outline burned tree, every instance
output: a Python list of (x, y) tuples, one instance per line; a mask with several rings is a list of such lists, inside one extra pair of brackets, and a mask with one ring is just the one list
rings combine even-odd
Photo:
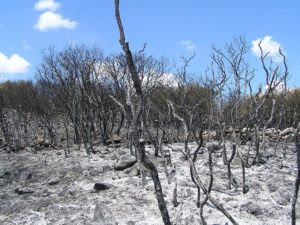
[(140, 126), (142, 119), (142, 115), (144, 103), (144, 100), (142, 88), (141, 81), (138, 75), (138, 72), (134, 63), (131, 51), (129, 47), (129, 43), (126, 42), (125, 35), (119, 11), (119, 0), (115, 0), (115, 15), (117, 22), (120, 34), (120, 43), (123, 50), (126, 58), (126, 62), (133, 82), (133, 86), (136, 93), (136, 98), (135, 102), (132, 107), (134, 109), (133, 113), (132, 122), (132, 136), (133, 144), (136, 150), (136, 154), (138, 159), (142, 166), (149, 170), (152, 179), (154, 183), (155, 191), (158, 202), (158, 204), (164, 224), (171, 225), (169, 215), (163, 195), (162, 189), (157, 169), (151, 161), (146, 156), (144, 144), (142, 139), (140, 139), (141, 135), (140, 130)]
[[(243, 106), (248, 90), (247, 84), (253, 79), (253, 71), (245, 60), (245, 56), (249, 49), (244, 37), (238, 37), (233, 42), (226, 45), (224, 50), (213, 47), (212, 56), (213, 63), (211, 71), (213, 79), (210, 83), (215, 84), (213, 91), (216, 97), (216, 109), (217, 113), (216, 117), (217, 125), (220, 134), (223, 151), (222, 153), (224, 165), (227, 165), (228, 175), (228, 189), (231, 189), (231, 185), (234, 184), (237, 188), (237, 182), (233, 177), (231, 170), (231, 163), (235, 156), (237, 156), (241, 162), (241, 165), (243, 177), (242, 183), (243, 189), (243, 193), (246, 193), (248, 188), (245, 183), (245, 168), (246, 164), (243, 153), (241, 151), (240, 146), (243, 139), (247, 139), (247, 137), (242, 137), (242, 129), (248, 126), (249, 111), (248, 113), (243, 110)], [(227, 139), (225, 132), (229, 133), (229, 139), (232, 143), (231, 157), (227, 158), (227, 152), (225, 144)], [(216, 79), (217, 74), (221, 79)], [(215, 80), (221, 80), (218, 82)]]

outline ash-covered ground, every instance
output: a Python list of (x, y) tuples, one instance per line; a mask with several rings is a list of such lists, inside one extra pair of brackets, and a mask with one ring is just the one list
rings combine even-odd
[[(46, 149), (34, 154), (26, 149), (16, 153), (8, 153), (4, 149), (0, 150), (0, 225), (25, 224), (39, 225), (48, 224), (115, 224), (156, 225), (163, 224), (158, 207), (151, 178), (147, 176), (147, 184), (143, 186), (137, 163), (133, 167), (120, 171), (114, 170), (116, 162), (130, 159), (129, 150), (125, 148), (110, 148), (98, 146), (96, 154), (88, 157), (83, 149), (78, 151), (74, 148), (66, 159), (63, 150)], [(270, 156), (263, 165), (246, 168), (246, 182), (250, 189), (246, 195), (242, 193), (241, 186), (227, 190), (227, 170), (217, 152), (213, 156), (214, 182), (212, 192), (212, 196), (217, 199), (240, 225), (281, 225), (290, 224), (291, 197), (293, 192), (296, 168), (296, 155), (292, 142), (287, 149), (286, 159), (282, 154), (280, 148), (276, 157), (271, 157), (274, 150), (271, 146), (267, 151)], [(157, 165), (170, 216), (173, 224), (200, 224), (199, 210), (196, 205), (197, 191), (190, 177), (189, 164), (178, 149), (183, 148), (183, 144), (173, 144), (172, 147), (176, 150), (171, 152), (173, 168), (169, 167), (169, 171), (172, 177), (170, 185), (167, 181), (161, 159), (153, 157), (153, 150), (151, 146), (145, 147), (149, 157)], [(232, 224), (208, 202), (204, 209), (204, 215), (208, 224)], [(196, 163), (199, 175), (205, 184), (208, 184), (209, 175), (207, 150), (203, 154), (199, 154)], [(232, 171), (237, 181), (241, 184), (242, 178), (241, 166), (238, 159), (234, 159), (232, 166)], [(179, 206), (175, 207), (172, 202), (174, 189), (176, 181), (177, 185)], [(95, 183), (104, 184), (104, 190), (94, 191)], [(196, 144), (189, 144), (192, 149), (196, 148)]]

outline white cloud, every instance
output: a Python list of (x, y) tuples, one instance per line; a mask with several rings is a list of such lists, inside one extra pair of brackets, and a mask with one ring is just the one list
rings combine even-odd
[(179, 43), (182, 44), (186, 49), (187, 50), (192, 50), (196, 49), (196, 46), (189, 40), (183, 40)]
[(71, 21), (70, 19), (66, 19), (60, 14), (49, 11), (47, 11), (40, 15), (40, 16), (36, 25), (35, 23), (35, 28), (41, 31), (45, 31), (49, 29), (56, 29), (61, 28), (72, 29), (76, 28), (76, 27), (78, 23), (75, 21)]
[[(149, 79), (147, 76), (144, 76), (142, 83), (143, 85), (147, 85), (148, 87), (152, 87), (156, 85), (161, 84), (165, 86), (173, 87), (177, 87), (178, 85), (178, 80), (174, 74), (172, 73), (164, 73), (158, 78), (155, 77), (155, 76)], [(150, 79), (150, 83), (149, 81)]]
[(40, 0), (34, 5), (34, 9), (40, 11), (48, 10), (53, 11), (55, 11), (61, 7), (60, 3), (56, 2), (53, 0)]
[(7, 56), (0, 52), (0, 74), (12, 74), (25, 73), (27, 72), (30, 65), (25, 59), (21, 57), (17, 54), (13, 54), (9, 59)]
[(283, 59), (279, 52), (279, 48), (282, 48), (281, 44), (273, 40), (272, 37), (267, 35), (262, 39), (259, 38), (259, 39), (252, 41), (252, 49), (251, 47), (252, 52), (255, 56), (260, 57), (261, 55), (259, 44), (261, 41), (261, 47), (263, 51), (264, 54), (268, 54), (272, 59), (273, 61), (277, 62), (281, 62)]
[(173, 87), (177, 87), (178, 85), (178, 80), (174, 74), (172, 73), (167, 73), (163, 74), (163, 75), (161, 79), (162, 81), (161, 83), (164, 85)]

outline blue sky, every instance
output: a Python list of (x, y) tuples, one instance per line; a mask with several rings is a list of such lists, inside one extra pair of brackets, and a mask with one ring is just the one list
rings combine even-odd
[[(227, 42), (232, 41), (234, 37), (244, 35), (251, 48), (252, 42), (260, 38), (266, 40), (266, 48), (282, 45), (287, 55), (290, 73), (292, 77), (289, 82), (290, 86), (300, 86), (300, 31), (299, 27), (300, 15), (300, 0), (178, 0), (120, 0), (120, 8), (127, 37), (133, 50), (142, 49), (143, 43), (147, 42), (147, 52), (158, 57), (163, 56), (176, 60), (182, 55), (190, 56), (194, 50), (197, 55), (192, 64), (191, 72), (203, 72), (210, 62), (209, 56), (212, 43), (220, 48)], [(41, 51), (51, 46), (61, 49), (69, 43), (96, 45), (103, 49), (106, 54), (115, 53), (120, 51), (118, 32), (114, 16), (114, 0), (0, 0), (0, 79), (32, 79), (36, 67), (41, 59)], [(248, 58), (254, 68), (260, 68), (258, 57), (250, 51)], [(262, 78), (261, 71), (257, 70), (257, 79)]]

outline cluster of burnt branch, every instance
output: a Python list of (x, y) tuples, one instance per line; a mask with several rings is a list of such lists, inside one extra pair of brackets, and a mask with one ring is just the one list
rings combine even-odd
[[(51, 48), (43, 53), (42, 62), (36, 71), (36, 81), (5, 82), (0, 85), (0, 110), (1, 146), (15, 152), (28, 147), (35, 153), (42, 148), (64, 148), (67, 157), (72, 145), (83, 146), (88, 155), (97, 153), (94, 146), (101, 144), (106, 145), (122, 140), (127, 144), (130, 154), (135, 155), (143, 170), (148, 170), (153, 180), (159, 208), (165, 224), (171, 224), (161, 185), (156, 167), (148, 158), (145, 149), (145, 142), (150, 142), (155, 149), (154, 156), (162, 158), (165, 173), (169, 178), (172, 167), (172, 150), (176, 151), (171, 144), (175, 142), (184, 142), (184, 148), (180, 150), (190, 166), (190, 176), (198, 191), (197, 204), (202, 224), (206, 224), (203, 213), (205, 205), (209, 202), (234, 224), (238, 223), (211, 194), (214, 182), (213, 157), (221, 157), (227, 169), (228, 189), (241, 187), (242, 193), (246, 194), (249, 190), (246, 180), (246, 170), (252, 166), (263, 164), (271, 156), (265, 152), (270, 142), (274, 142), (276, 147), (273, 157), (277, 155), (279, 149), (284, 149), (287, 133), (294, 137), (299, 156), (299, 145), (298, 128), (300, 104), (300, 91), (296, 89), (292, 91), (287, 88), (287, 80), (289, 76), (286, 58), (282, 50), (278, 49), (282, 59), (281, 63), (274, 63), (267, 52), (263, 52), (260, 44), (262, 71), (258, 76), (264, 77), (264, 81), (257, 90), (253, 83), (255, 71), (246, 60), (249, 48), (244, 38), (238, 38), (221, 49), (213, 47), (211, 54), (211, 64), (203, 75), (190, 74), (188, 69), (194, 57), (182, 57), (182, 65), (174, 65), (172, 74), (167, 60), (163, 58), (158, 59), (145, 54), (145, 47), (133, 54), (126, 39), (119, 11), (119, 1), (115, 0), (115, 14), (120, 34), (120, 42), (123, 53), (106, 57), (98, 47), (70, 46), (58, 52)], [(205, 183), (197, 171), (197, 162), (204, 151), (208, 151), (209, 182)], [(240, 160), (242, 180), (237, 180), (231, 170), (231, 162), (236, 159)], [(293, 203), (293, 220), (295, 220), (295, 206), (298, 192), (300, 171), (298, 172)], [(216, 146), (209, 143), (213, 141), (218, 142), (217, 146), (221, 148), (220, 154), (215, 154)], [(176, 187), (173, 202), (175, 207), (179, 206)], [(190, 147), (191, 142), (196, 142), (198, 146), (195, 150)], [(241, 145), (247, 146), (247, 152), (241, 150)]]
[[(1, 138), (3, 143), (13, 151), (17, 151), (29, 146), (40, 146), (45, 140), (52, 147), (62, 145), (83, 144), (88, 154), (94, 153), (94, 144), (108, 144), (113, 135), (121, 136), (126, 134), (126, 138), (131, 146), (131, 123), (133, 115), (132, 103), (136, 100), (136, 92), (133, 87), (133, 83), (130, 77), (125, 58), (122, 54), (105, 57), (100, 49), (95, 47), (91, 48), (83, 46), (70, 46), (57, 53), (53, 48), (43, 52), (42, 62), (36, 71), (36, 79), (34, 83), (30, 81), (2, 82), (0, 90), (0, 110)], [(142, 87), (144, 95), (150, 96), (162, 83), (162, 75), (166, 72), (166, 59), (157, 59), (147, 56), (142, 52), (138, 52), (133, 57), (139, 76), (143, 80)]]
[[(285, 56), (279, 48), (279, 52), (282, 57), (282, 65), (273, 65), (271, 60), (267, 66), (267, 53), (264, 53), (259, 43), (261, 54), (261, 62), (265, 76), (265, 89), (259, 88), (258, 92), (254, 94), (252, 88), (252, 83), (254, 72), (245, 60), (245, 56), (248, 50), (247, 45), (242, 37), (227, 45), (224, 50), (213, 47), (212, 52), (212, 64), (207, 70), (205, 79), (203, 84), (208, 92), (206, 100), (202, 98), (190, 105), (187, 99), (188, 80), (187, 79), (187, 68), (191, 58), (187, 59), (183, 57), (183, 66), (178, 71), (180, 98), (179, 102), (169, 99), (167, 102), (171, 110), (173, 117), (183, 125), (184, 148), (182, 151), (189, 163), (191, 178), (198, 190), (197, 203), (200, 213), (202, 224), (206, 224), (203, 214), (203, 208), (206, 204), (208, 200), (234, 224), (238, 224), (223, 207), (210, 194), (213, 184), (213, 170), (212, 159), (215, 155), (213, 145), (207, 146), (209, 157), (208, 163), (210, 174), (209, 183), (205, 185), (197, 172), (197, 157), (205, 143), (210, 141), (213, 138), (219, 141), (219, 146), (222, 150), (221, 155), (223, 162), (227, 167), (228, 183), (227, 188), (230, 189), (234, 186), (236, 190), (240, 185), (243, 195), (249, 191), (249, 187), (246, 183), (246, 168), (264, 163), (266, 159), (266, 130), (270, 127), (277, 127), (278, 129), (287, 123), (285, 116), (289, 109), (295, 112), (295, 108), (289, 108), (284, 101), (288, 96), (287, 92), (286, 81), (288, 77), (288, 70)], [(231, 164), (234, 158), (240, 160), (242, 179), (241, 181), (236, 180), (231, 170)], [(192, 152), (188, 144), (193, 140), (197, 140), (198, 148)], [(297, 121), (295, 113), (292, 122), (289, 126), (294, 127)], [(241, 150), (241, 145), (247, 145), (248, 151), (246, 152)], [(275, 137), (279, 140), (283, 136), (284, 132), (282, 132)], [(204, 107), (205, 103), (208, 110), (202, 111)], [(230, 143), (230, 150), (226, 144), (226, 143)], [(204, 195), (202, 202), (200, 195)], [(277, 107), (278, 102), (280, 102), (280, 107)], [(268, 139), (269, 143), (274, 140)], [(207, 135), (204, 135), (204, 129)], [(282, 109), (281, 113), (277, 112)]]

